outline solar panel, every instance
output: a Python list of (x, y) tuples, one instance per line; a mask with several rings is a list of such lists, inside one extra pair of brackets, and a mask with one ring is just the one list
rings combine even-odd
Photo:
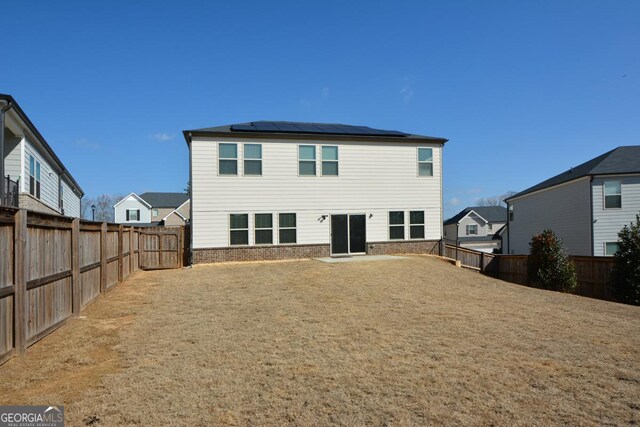
[(284, 122), (258, 121), (249, 123), (231, 125), (230, 130), (237, 132), (262, 132), (285, 133), (325, 134), (342, 135), (384, 136), (403, 137), (409, 135), (400, 131), (375, 129), (364, 126), (356, 126), (336, 124), (313, 123), (297, 122)]

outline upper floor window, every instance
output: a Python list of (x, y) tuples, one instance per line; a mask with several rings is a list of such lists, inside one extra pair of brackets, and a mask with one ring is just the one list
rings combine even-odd
[(40, 162), (36, 160), (33, 156), (30, 156), (29, 165), (29, 170), (30, 194), (40, 200), (41, 186), (40, 175), (41, 167)]
[(61, 184), (59, 184), (59, 208), (62, 210), (60, 211), (64, 211), (64, 186)]
[(255, 214), (255, 244), (273, 244), (273, 215), (269, 213), (267, 214)]
[(338, 176), (338, 146), (322, 146), (322, 176)]
[(126, 212), (126, 221), (140, 221), (140, 210), (138, 209), (127, 209)]
[(487, 225), (488, 231), (493, 231), (493, 225), (492, 223), (488, 223)]
[(410, 211), (410, 239), (424, 239), (425, 235), (425, 218), (424, 211)]
[(153, 217), (157, 217), (159, 213), (158, 211), (159, 210), (155, 208), (153, 209), (152, 210), (152, 215)]
[(248, 245), (249, 230), (248, 221), (248, 214), (230, 214), (230, 245)]
[(619, 247), (619, 246), (618, 242), (606, 242), (605, 245), (605, 256), (613, 256), (618, 251)]
[(397, 240), (404, 239), (404, 211), (389, 211), (389, 236), (390, 240)]
[(299, 170), (299, 176), (316, 176), (316, 147), (313, 145), (300, 145), (298, 150)]
[(508, 206), (508, 213), (509, 221), (513, 221), (514, 219), (514, 205), (510, 204)]
[(433, 176), (433, 148), (418, 147), (418, 176)]
[(238, 153), (237, 144), (229, 143), (219, 143), (219, 175), (238, 175)]
[(296, 213), (279, 213), (279, 244), (296, 243), (297, 241), (296, 230), (297, 226), (296, 221)]
[(621, 180), (605, 180), (604, 183), (604, 209), (620, 208), (622, 207)]
[(478, 233), (477, 224), (469, 224), (467, 225), (466, 226), (466, 234), (469, 235), (477, 235)]
[(258, 176), (262, 175), (262, 144), (244, 144), (243, 154), (244, 156), (244, 175), (254, 175)]

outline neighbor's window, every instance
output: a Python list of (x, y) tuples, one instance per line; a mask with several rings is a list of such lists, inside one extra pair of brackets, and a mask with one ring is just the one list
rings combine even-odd
[(470, 225), (466, 225), (466, 234), (469, 235), (478, 235), (477, 224), (468, 224)]
[(493, 231), (493, 224), (489, 223), (487, 224), (488, 230), (489, 231)]
[(30, 156), (29, 170), (30, 180), (30, 194), (36, 198), (40, 199), (41, 185), (40, 177), (40, 173), (41, 167), (40, 162), (36, 161), (34, 157)]
[(389, 236), (390, 240), (397, 240), (404, 239), (404, 211), (389, 211)]
[(433, 148), (428, 148), (418, 147), (418, 176), (433, 176)]
[(425, 235), (425, 216), (424, 211), (410, 211), (410, 239), (424, 239)]
[(279, 216), (279, 244), (295, 243), (297, 242), (296, 229), (297, 225), (296, 220), (296, 213), (280, 213)]
[(140, 219), (140, 210), (138, 209), (129, 209), (127, 210), (126, 211), (126, 221), (139, 221)]
[(605, 256), (613, 256), (618, 251), (619, 247), (618, 242), (606, 242), (605, 245)]
[(238, 157), (237, 144), (225, 143), (219, 143), (219, 175), (238, 175)]
[(248, 226), (248, 214), (230, 214), (230, 245), (248, 245), (248, 237), (249, 233)]
[(604, 209), (617, 208), (621, 208), (622, 203), (621, 184), (621, 180), (608, 180), (604, 182)]
[(152, 209), (152, 215), (153, 217), (157, 217), (159, 213), (158, 210), (159, 209)]
[(510, 204), (508, 209), (509, 221), (513, 221), (514, 219), (514, 205)]
[(322, 146), (322, 176), (338, 176), (338, 146)]
[(299, 148), (298, 159), (299, 157), (299, 176), (316, 176), (316, 147), (313, 145), (300, 145)]
[(59, 208), (62, 210), (60, 211), (64, 211), (64, 187), (61, 183), (59, 186)]
[(273, 244), (273, 215), (269, 213), (270, 214), (255, 214), (255, 244)]
[(262, 175), (262, 144), (244, 144), (244, 175), (255, 175), (257, 176)]

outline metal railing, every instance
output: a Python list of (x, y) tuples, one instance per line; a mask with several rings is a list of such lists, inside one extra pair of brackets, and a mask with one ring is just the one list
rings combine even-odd
[(16, 181), (12, 181), (9, 176), (5, 176), (7, 177), (2, 177), (2, 185), (4, 190), (2, 193), (3, 197), (0, 197), (0, 205), (3, 206), (15, 207), (19, 207), (19, 179)]

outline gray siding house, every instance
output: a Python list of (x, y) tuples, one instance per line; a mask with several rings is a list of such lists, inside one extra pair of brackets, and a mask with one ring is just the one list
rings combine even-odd
[(147, 192), (140, 195), (135, 193), (131, 193), (114, 205), (116, 223), (132, 225), (159, 225), (176, 226), (183, 225), (189, 221), (189, 205), (190, 207), (189, 196), (185, 193), (155, 192)]
[(507, 208), (500, 206), (479, 206), (475, 207), (467, 207), (451, 218), (444, 222), (444, 238), (451, 242), (457, 242), (460, 246), (489, 253), (496, 252), (500, 253), (502, 246), (502, 238), (507, 220)]
[(12, 96), (0, 94), (0, 188), (0, 205), (7, 205), (52, 214), (79, 217), (81, 200), (84, 194), (81, 188), (48, 143)]
[(508, 206), (508, 233), (506, 254), (525, 254), (529, 252), (529, 244), (532, 236), (546, 228), (553, 230), (562, 240), (569, 253), (573, 255), (594, 256), (612, 256), (617, 250), (617, 234), (623, 227), (635, 220), (635, 215), (640, 213), (640, 146), (622, 146), (566, 171), (517, 194), (505, 200)]

